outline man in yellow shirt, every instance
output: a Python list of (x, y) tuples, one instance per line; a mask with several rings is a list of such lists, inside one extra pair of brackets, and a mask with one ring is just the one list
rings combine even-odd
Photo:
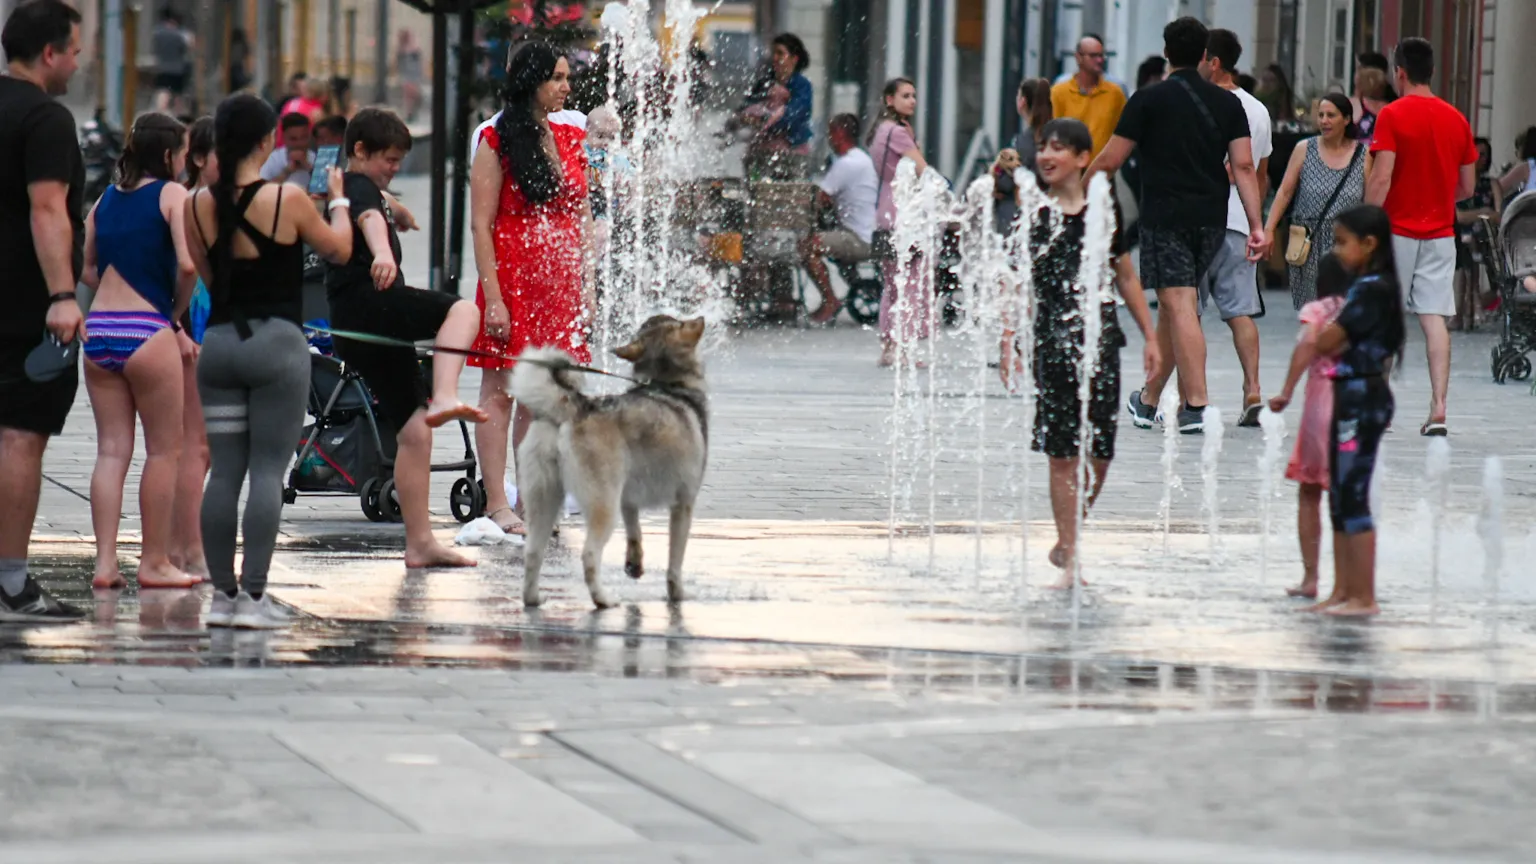
[(1074, 76), (1053, 86), (1051, 96), (1054, 117), (1070, 117), (1080, 120), (1087, 125), (1092, 135), (1094, 157), (1104, 148), (1113, 134), (1127, 100), (1126, 92), (1118, 85), (1105, 78), (1106, 54), (1102, 39), (1090, 33), (1079, 40), (1075, 54), (1078, 70)]

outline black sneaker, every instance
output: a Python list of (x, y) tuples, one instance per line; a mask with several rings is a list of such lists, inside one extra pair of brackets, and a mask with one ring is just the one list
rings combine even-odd
[(0, 588), (0, 623), (69, 623), (81, 620), (85, 617), (85, 612), (55, 598), (42, 589), (32, 576), (28, 575), (22, 591), (13, 597)]
[(1127, 397), (1127, 409), (1134, 427), (1142, 429), (1151, 429), (1156, 419), (1156, 408), (1145, 403), (1141, 398), (1142, 390), (1135, 390)]
[(1186, 404), (1180, 407), (1177, 413), (1178, 433), (1187, 435), (1204, 433), (1205, 405), (1195, 409)]

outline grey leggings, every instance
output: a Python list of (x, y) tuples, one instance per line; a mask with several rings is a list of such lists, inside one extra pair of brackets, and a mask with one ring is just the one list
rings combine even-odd
[[(301, 433), (305, 415), (310, 365), (307, 342), (298, 326), (276, 318), (251, 321), (252, 338), (242, 341), (233, 324), (216, 325), (207, 329), (198, 366), (198, 384), (204, 408), (212, 464), (201, 513), (201, 524), (210, 576), (215, 588), (232, 595), (238, 588), (257, 595), (264, 590), (279, 528), (283, 480)], [(239, 498), (247, 472), (251, 481), (244, 519), (244, 552), (242, 575), (238, 587), (234, 570)]]

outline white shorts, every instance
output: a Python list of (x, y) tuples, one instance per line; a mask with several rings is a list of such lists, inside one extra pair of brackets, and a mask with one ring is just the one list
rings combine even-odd
[(1455, 315), (1454, 277), (1456, 266), (1456, 242), (1454, 237), (1420, 240), (1393, 234), (1392, 240), (1399, 280), (1408, 312), (1420, 315), (1434, 314), (1449, 317)]

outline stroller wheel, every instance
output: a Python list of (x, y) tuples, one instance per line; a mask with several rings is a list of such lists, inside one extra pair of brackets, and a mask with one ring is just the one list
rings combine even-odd
[(1506, 361), (1505, 367), (1508, 378), (1517, 381), (1526, 381), (1532, 376), (1532, 361), (1524, 355), (1516, 355)]
[(285, 488), (283, 491), (283, 501), (285, 505), (291, 505), (295, 503), (297, 498), (297, 491), (291, 488)]
[(382, 522), (387, 520), (380, 507), (379, 494), (381, 483), (378, 477), (372, 477), (365, 481), (359, 492), (360, 504), (364, 514), (371, 522)]
[(878, 280), (864, 279), (851, 282), (845, 302), (845, 306), (851, 318), (858, 324), (868, 326), (877, 323), (882, 285)]
[(451, 511), (458, 522), (466, 523), (482, 515), (485, 501), (484, 494), (478, 486), (467, 478), (459, 478), (452, 486), (449, 502)]
[(384, 481), (379, 490), (378, 497), (379, 508), (386, 521), (393, 522), (402, 522), (402, 512), (398, 497), (395, 481), (391, 478)]

